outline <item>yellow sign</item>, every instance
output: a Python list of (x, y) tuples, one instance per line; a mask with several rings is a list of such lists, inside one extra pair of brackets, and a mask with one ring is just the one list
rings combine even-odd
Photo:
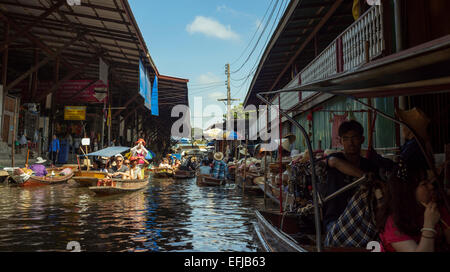
[(86, 118), (86, 106), (65, 106), (64, 113), (64, 120), (85, 120)]

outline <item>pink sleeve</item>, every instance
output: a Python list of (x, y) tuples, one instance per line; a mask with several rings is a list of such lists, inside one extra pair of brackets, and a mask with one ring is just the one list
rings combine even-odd
[(415, 240), (412, 237), (405, 234), (401, 233), (395, 225), (392, 216), (391, 216), (387, 219), (384, 231), (380, 236), (385, 246), (390, 245), (393, 243), (411, 240)]

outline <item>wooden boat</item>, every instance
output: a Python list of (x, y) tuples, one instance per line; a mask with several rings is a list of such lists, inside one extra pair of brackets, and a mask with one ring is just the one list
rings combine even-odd
[(185, 179), (194, 178), (196, 173), (195, 171), (188, 171), (180, 170), (176, 170), (174, 173), (173, 177), (176, 179)]
[[(278, 205), (280, 204), (279, 202), (280, 189), (276, 187), (269, 183), (267, 183), (266, 190), (266, 194), (274, 203)], [(284, 201), (283, 205), (285, 205), (286, 199), (289, 195), (288, 203), (286, 204), (293, 204), (294, 200), (294, 196), (292, 194), (288, 194), (285, 192), (283, 192), (282, 197), (283, 203)], [(264, 183), (262, 183), (257, 184), (257, 185), (262, 192), (264, 193)]]
[[(62, 176), (63, 175), (58, 175), (52, 176), (48, 175), (44, 177), (32, 176), (26, 181), (22, 183), (19, 184), (19, 186), (24, 187), (42, 186), (47, 185), (52, 185), (65, 183), (74, 176), (73, 170), (70, 174)], [(60, 168), (51, 168), (46, 170), (50, 173), (55, 172), (59, 173), (62, 169)]]
[(87, 187), (96, 186), (98, 181), (107, 177), (107, 173), (96, 171), (75, 171), (74, 174), (73, 179), (79, 186), (83, 187)]
[[(256, 210), (256, 215), (257, 221), (254, 226), (257, 236), (263, 250), (269, 252), (312, 252), (317, 251), (315, 237), (314, 217), (304, 218), (297, 214), (281, 214), (278, 212)], [(326, 248), (322, 248), (324, 252), (368, 252), (368, 250), (364, 248)]]
[(137, 191), (142, 189), (146, 187), (149, 182), (149, 178), (147, 177), (141, 180), (126, 180), (120, 179), (100, 180), (96, 186), (92, 186), (88, 189), (93, 192), (97, 195), (110, 195), (119, 194)]
[(217, 179), (212, 177), (208, 175), (198, 175), (197, 178), (197, 185), (200, 186), (218, 186), (223, 185), (225, 184), (225, 180)]
[(152, 169), (154, 179), (155, 178), (170, 178), (174, 176), (174, 173), (172, 169), (162, 168), (154, 168), (156, 169)]
[(258, 184), (253, 181), (259, 176), (248, 175), (250, 176), (247, 176), (247, 180), (248, 181), (244, 182), (244, 177), (238, 175), (235, 181), (238, 187), (244, 191), (245, 192), (253, 194), (262, 194), (261, 190)]

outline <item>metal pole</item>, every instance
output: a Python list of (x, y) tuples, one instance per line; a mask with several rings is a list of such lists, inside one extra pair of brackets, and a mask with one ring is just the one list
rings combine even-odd
[[(320, 199), (318, 195), (318, 190), (317, 190), (315, 166), (312, 147), (310, 139), (306, 131), (301, 124), (292, 118), (286, 113), (280, 109), (279, 112), (285, 116), (292, 123), (299, 128), (306, 140), (307, 147), (310, 154), (311, 154), (310, 159), (312, 175), (311, 173), (312, 180), (313, 194), (314, 216), (315, 218), (316, 242), (317, 251), (320, 252), (322, 251), (321, 236), (321, 227), (319, 207), (319, 203)], [(269, 105), (273, 104), (262, 96), (263, 93), (257, 93), (256, 96), (265, 103)]]
[(330, 200), (347, 191), (359, 185), (368, 178), (364, 175), (364, 176), (349, 184), (328, 196), (321, 201), (324, 203)]

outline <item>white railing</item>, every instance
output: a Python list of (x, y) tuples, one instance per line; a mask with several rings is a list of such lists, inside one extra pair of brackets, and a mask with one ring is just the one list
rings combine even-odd
[(343, 72), (351, 70), (365, 63), (368, 55), (369, 61), (380, 55), (383, 51), (385, 47), (383, 33), (383, 20), (382, 7), (381, 5), (377, 6), (375, 5), (364, 14), (341, 35), (342, 39), (343, 55)]
[(306, 84), (310, 82), (326, 78), (337, 73), (336, 48), (336, 42), (331, 43), (326, 49), (300, 73), (301, 79), (301, 84)]
[(300, 72), (293, 81), (289, 83), (287, 87), (298, 85), (303, 85), (328, 78), (333, 75), (354, 69), (365, 63), (368, 56), (368, 62), (381, 55), (385, 47), (383, 33), (383, 14), (381, 5), (376, 5), (372, 7), (342, 33), (319, 55)]

